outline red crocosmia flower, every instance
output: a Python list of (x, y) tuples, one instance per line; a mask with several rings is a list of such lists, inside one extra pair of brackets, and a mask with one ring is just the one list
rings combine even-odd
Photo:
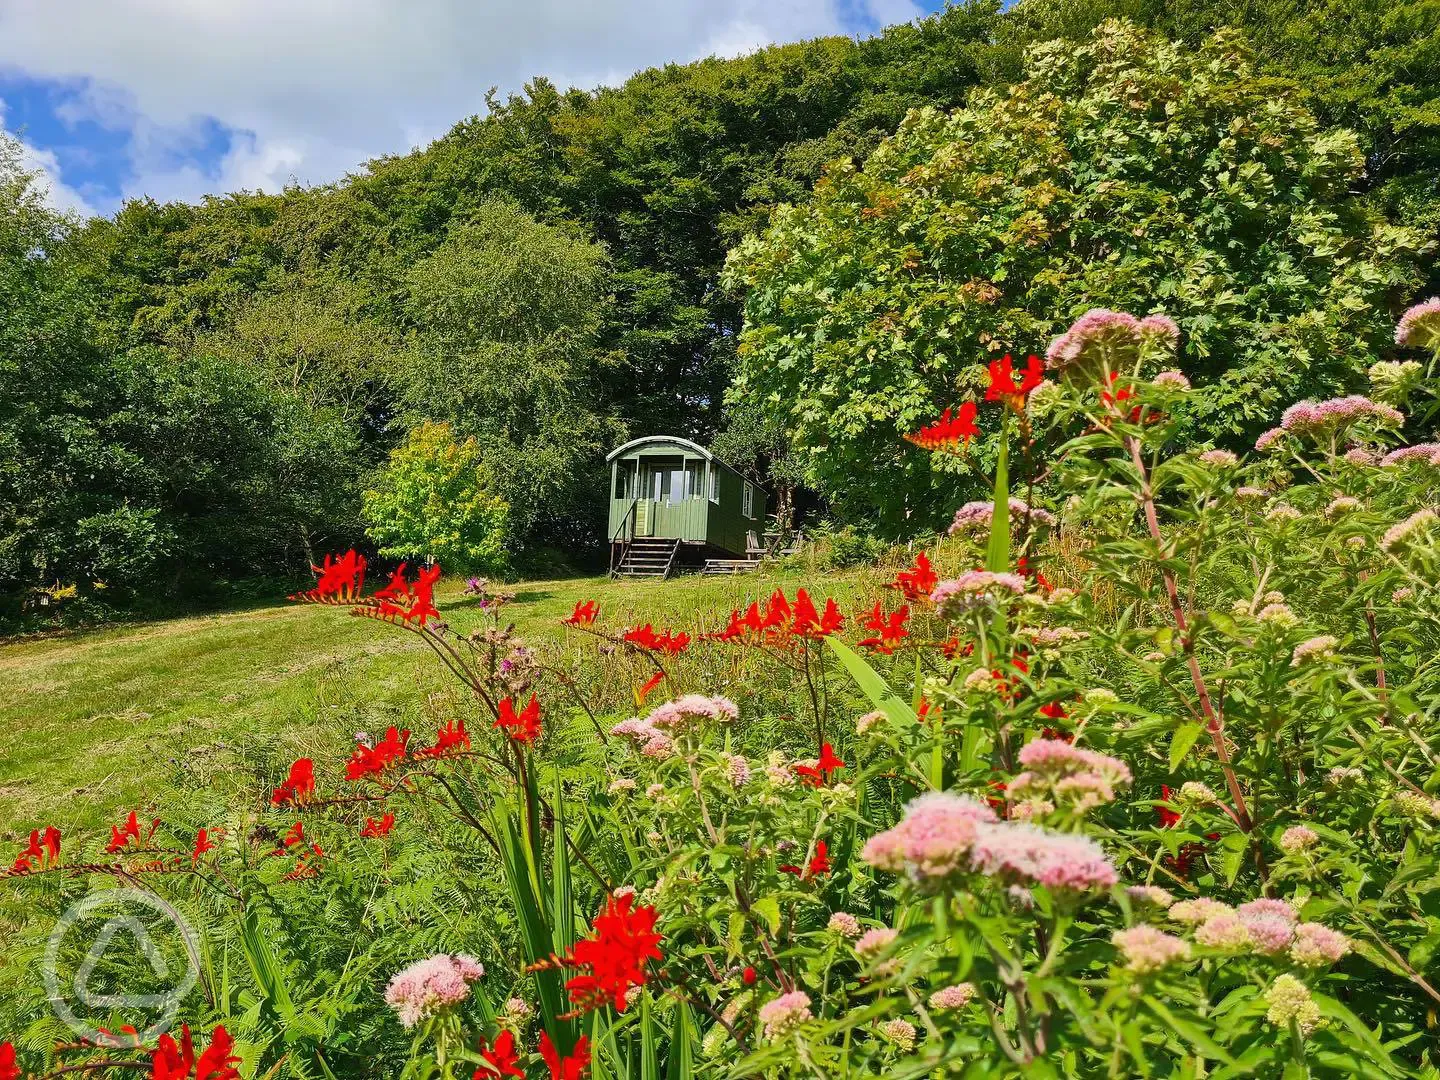
[(314, 764), (311, 758), (300, 758), (292, 764), (286, 781), (274, 790), (271, 802), (276, 805), (293, 804), (302, 805), (311, 801), (315, 792)]
[(285, 835), (281, 840), (281, 846), (270, 854), (274, 855), (284, 855), (288, 849), (306, 843), (303, 822), (297, 820), (287, 831)]
[[(1172, 828), (1179, 824), (1182, 819), (1182, 814), (1163, 806), (1156, 806), (1156, 812), (1162, 828)], [(1162, 786), (1162, 800), (1169, 802), (1172, 796), (1172, 790), (1167, 786)]]
[(776, 631), (782, 630), (786, 624), (792, 621), (792, 608), (782, 590), (777, 588), (772, 594), (766, 603), (761, 621), (761, 628), (765, 630)]
[(188, 1025), (182, 1025), (179, 1045), (169, 1033), (160, 1035), (156, 1048), (152, 1053), (151, 1080), (190, 1080), (195, 1059), (192, 1038)]
[(812, 786), (822, 786), (829, 781), (830, 774), (836, 770), (845, 767), (845, 763), (834, 754), (832, 746), (828, 741), (822, 744), (820, 756), (815, 765), (794, 765), (794, 772)]
[(520, 713), (516, 713), (513, 698), (507, 698), (501, 701), (499, 707), (499, 716), (492, 726), (505, 731), (513, 741), (522, 744), (533, 744), (541, 733), (540, 708), (536, 695), (532, 693), (529, 701)]
[(223, 1026), (217, 1026), (213, 1032), (211, 1042), (196, 1063), (195, 1080), (240, 1080), (240, 1075), (235, 1066), (239, 1064), (240, 1058), (233, 1053), (234, 1047), (233, 1040)]
[(881, 604), (877, 601), (873, 610), (866, 618), (863, 625), (867, 629), (875, 632), (873, 636), (859, 640), (859, 645), (886, 655), (891, 655), (909, 634), (906, 624), (910, 616), (910, 610), (908, 605), (903, 606), (887, 617), (882, 614)]
[(109, 854), (115, 854), (125, 849), (133, 842), (136, 847), (141, 846), (153, 836), (160, 823), (158, 818), (153, 820), (147, 833), (142, 840), (137, 811), (130, 811), (123, 826), (112, 826), (112, 838), (105, 850)]
[(943, 719), (942, 715), (943, 707), (932, 704), (929, 700), (922, 699), (917, 714), (917, 721), (923, 724), (932, 721), (938, 722)]
[(968, 401), (961, 404), (957, 414), (947, 407), (936, 423), (923, 427), (917, 432), (905, 435), (906, 440), (924, 449), (935, 451), (955, 449), (957, 445), (967, 445), (970, 439), (980, 433), (975, 421), (978, 410), (976, 402)]
[(605, 910), (594, 920), (591, 936), (577, 942), (560, 962), (565, 966), (581, 969), (581, 973), (568, 980), (566, 986), (577, 1009), (584, 1012), (610, 1001), (619, 1012), (625, 1011), (627, 990), (632, 986), (644, 986), (649, 978), (645, 968), (648, 961), (663, 958), (658, 946), (663, 936), (654, 931), (657, 914), (655, 907), (643, 906), (632, 909), (634, 895), (607, 897)]
[(579, 1037), (571, 1054), (562, 1059), (546, 1032), (542, 1030), (539, 1041), (540, 1053), (550, 1071), (552, 1080), (579, 1080), (590, 1061), (588, 1038), (583, 1035)]
[(52, 826), (48, 826), (43, 834), (38, 830), (32, 830), (28, 843), (19, 854), (9, 871), (13, 874), (25, 874), (36, 870), (35, 861), (39, 861), (41, 867), (58, 865), (60, 849), (60, 831)]
[(282, 877), (282, 881), (290, 882), (319, 876), (320, 872), (319, 861), (324, 858), (323, 849), (317, 844), (311, 843), (308, 851), (301, 853), (294, 868)]
[(756, 982), (757, 976), (756, 969), (752, 966), (746, 966), (742, 973), (742, 982), (747, 986), (752, 985)]
[(673, 634), (668, 629), (657, 634), (650, 623), (642, 627), (627, 631), (621, 638), (626, 642), (647, 650), (663, 652), (673, 656), (684, 652), (692, 642), (689, 635), (683, 632)]
[(1032, 354), (1027, 357), (1025, 369), (1018, 384), (1015, 380), (1012, 358), (1008, 353), (1002, 358), (988, 364), (990, 382), (985, 395), (985, 401), (1002, 401), (1017, 411), (1023, 411), (1027, 395), (1042, 382), (1044, 377), (1043, 365), (1037, 356)]
[(642, 704), (649, 695), (663, 682), (666, 677), (666, 673), (662, 671), (658, 671), (636, 690), (636, 697), (638, 702)]
[(493, 1080), (494, 1076), (505, 1077), (512, 1077), (524, 1080), (525, 1074), (518, 1064), (518, 1055), (515, 1048), (515, 1037), (513, 1031), (506, 1029), (499, 1034), (492, 1048), (487, 1048), (484, 1042), (480, 1043), (478, 1050), (482, 1059), (490, 1065), (492, 1069), (477, 1068), (473, 1075), (473, 1080)]
[(1021, 576), (1034, 580), (1041, 590), (1048, 593), (1053, 590), (1053, 585), (1038, 568), (1031, 566), (1028, 556), (1021, 556), (1017, 561), (1017, 571)]
[(828, 848), (826, 842), (822, 840), (817, 842), (815, 853), (812, 857), (803, 871), (800, 867), (792, 865), (783, 865), (778, 868), (780, 872), (792, 874), (798, 877), (803, 881), (809, 881), (830, 872), (832, 868), (828, 858)]
[(374, 592), (373, 599), (395, 601), (409, 600), (412, 596), (411, 587), (405, 576), (405, 572), (408, 564), (403, 561), (392, 574), (390, 580), (386, 586)]
[(387, 729), (386, 737), (374, 746), (358, 745), (347, 763), (346, 776), (348, 780), (356, 781), (368, 776), (380, 776), (393, 766), (405, 759), (410, 731), (406, 729), (400, 730), (392, 726)]
[(366, 822), (360, 833), (361, 838), (382, 838), (388, 836), (394, 827), (395, 819), (393, 813), (387, 812), (378, 821), (374, 818), (367, 817)]
[(457, 721), (451, 721), (437, 730), (436, 745), (416, 752), (416, 757), (440, 758), (470, 750), (471, 741), (462, 718)]
[(1039, 710), (1040, 715), (1047, 717), (1045, 718), (1056, 720), (1066, 718), (1068, 713), (1063, 704), (1058, 701), (1054, 701), (1041, 706)]
[(831, 872), (831, 865), (828, 859), (828, 847), (825, 841), (821, 840), (817, 842), (815, 854), (810, 861), (807, 867), (807, 877), (811, 879)]
[(197, 833), (192, 853), (192, 866), (198, 864), (199, 857), (215, 848), (215, 844), (211, 841), (208, 828), (200, 828)]
[(319, 576), (316, 585), (310, 590), (290, 595), (291, 600), (315, 603), (346, 604), (358, 601), (362, 590), (367, 560), (352, 549), (337, 559), (327, 553), (321, 566), (312, 566), (312, 570)]
[(563, 624), (575, 627), (587, 627), (592, 625), (598, 616), (598, 603), (593, 600), (577, 602), (571, 615), (565, 619), (561, 620)]
[(433, 589), (441, 574), (441, 565), (437, 562), (431, 566), (420, 570), (413, 591), (413, 601), (402, 616), (406, 623), (417, 621), (419, 626), (424, 627), (429, 618), (439, 618), (439, 613), (433, 602)]
[(13, 1044), (9, 1041), (0, 1044), (0, 1080), (22, 1080), (22, 1075), (17, 1065), (16, 1054)]
[(898, 572), (894, 581), (886, 586), (901, 591), (908, 601), (927, 601), (938, 583), (938, 576), (934, 570), (926, 553), (922, 551), (917, 554), (912, 567)]
[(1007, 783), (1003, 781), (996, 781), (989, 784), (990, 788), (1001, 792), (1001, 797), (987, 796), (986, 801), (993, 810), (1003, 818), (1006, 813), (1006, 802), (1004, 794), (1007, 790)]
[(807, 591), (802, 588), (797, 590), (790, 632), (796, 636), (816, 639), (824, 637), (843, 629), (844, 618), (833, 598), (827, 599), (823, 614), (817, 611)]

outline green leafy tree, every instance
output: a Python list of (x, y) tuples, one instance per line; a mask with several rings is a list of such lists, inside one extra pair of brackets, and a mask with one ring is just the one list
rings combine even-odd
[(495, 572), (506, 566), (510, 506), (493, 491), (493, 483), (474, 438), (458, 441), (448, 423), (422, 423), (410, 431), (404, 443), (392, 452), (388, 463), (363, 497), (363, 510), (369, 534), (377, 543), (382, 554), (398, 557), (433, 559), (455, 569)]
[(573, 229), (541, 224), (511, 202), (488, 201), (407, 275), (407, 311), (416, 329), (396, 370), (397, 396), (407, 422), (446, 421), (462, 436), (473, 437), (492, 473), (496, 492), (512, 506), (512, 522), (519, 538), (594, 543), (604, 505), (599, 470), (605, 452), (624, 437), (624, 428), (605, 411), (598, 375), (609, 359), (597, 345), (600, 316), (607, 301), (610, 263), (604, 250)]
[(1218, 34), (1196, 50), (1112, 21), (1083, 45), (1057, 42), (1033, 49), (1028, 79), (1004, 93), (978, 92), (970, 107), (950, 114), (919, 109), (859, 168), (839, 162), (818, 185), (810, 204), (781, 208), (767, 231), (738, 245), (727, 268), (727, 284), (746, 290), (746, 321), (731, 401), (755, 404), (783, 422), (817, 487), (853, 519), (882, 517), (896, 532), (937, 522), (974, 483), (973, 467), (954, 455), (931, 464), (898, 439), (977, 390), (987, 361), (1005, 352), (1041, 351), (1070, 318), (1093, 306), (1170, 314), (1183, 328), (1183, 368), (1198, 385), (1193, 436), (1231, 438), (1264, 422), (1277, 402), (1341, 389), (1360, 377), (1366, 359), (1389, 337), (1386, 303), (1413, 290), (1422, 235), (1372, 218), (1346, 192), (1363, 165), (1354, 134), (1323, 129), (1292, 93), (1259, 76), (1234, 34)]

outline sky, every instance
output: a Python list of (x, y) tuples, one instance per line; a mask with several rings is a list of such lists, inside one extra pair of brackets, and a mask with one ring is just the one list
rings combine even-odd
[(425, 146), (462, 119), (482, 112), (487, 88), (516, 91), (533, 75), (544, 75), (563, 87), (617, 84), (635, 71), (665, 62), (738, 55), (768, 44), (831, 34), (864, 35), (938, 10), (944, 0), (0, 0), (0, 128), (21, 141), (26, 165), (45, 176), (53, 206), (82, 214), (110, 214), (131, 197), (196, 201), (206, 194), (333, 182), (375, 157)]

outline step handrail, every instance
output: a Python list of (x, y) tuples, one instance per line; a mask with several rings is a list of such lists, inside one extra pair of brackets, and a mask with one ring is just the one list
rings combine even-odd
[[(639, 496), (632, 499), (619, 525), (610, 540), (610, 558), (609, 575), (612, 579), (618, 575), (619, 567), (623, 564), (626, 551), (633, 538), (633, 520), (638, 506)], [(620, 545), (618, 562), (616, 558), (616, 547), (617, 541)]]
[(680, 545), (680, 539), (675, 539), (672, 544), (669, 558), (663, 575), (661, 580), (667, 580), (671, 574), (674, 566)]

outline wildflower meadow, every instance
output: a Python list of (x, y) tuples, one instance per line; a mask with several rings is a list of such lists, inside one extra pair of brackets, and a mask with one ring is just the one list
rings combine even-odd
[[(1428, 300), (1399, 319), (1393, 355), (1369, 368), (1370, 394), (1289, 404), (1247, 453), (1188, 442), (1190, 382), (1176, 362), (1184, 331), (1166, 315), (1088, 310), (1040, 355), (988, 362), (984, 394), (915, 429), (905, 453), (961, 456), (981, 434), (997, 445), (992, 498), (954, 507), (948, 536), (913, 548), (878, 602), (858, 610), (826, 595), (822, 579), (686, 625), (617, 625), (598, 602), (578, 602), (563, 628), (578, 660), (567, 666), (518, 637), (503, 616), (506, 595), (477, 578), (466, 591), (487, 600), (482, 628), (461, 634), (435, 596), (440, 566), (400, 567), (371, 589), (363, 555), (331, 555), (292, 600), (374, 622), (374, 634), (412, 634), (457, 688), (437, 731), (371, 730), (309, 758), (263, 761), (219, 796), (176, 790), (175, 805), (131, 812), (105, 835), (77, 833), (61, 818), (31, 834), (0, 883), (38, 924), (93, 887), (136, 888), (205, 929), (196, 982), (156, 1038), (95, 1009), (83, 1036), (57, 1040), (39, 988), (0, 1052), (2, 1080), (125, 1072), (156, 1077), (838, 1077), (1433, 1077), (1440, 990), (1440, 729), (1437, 725), (1440, 445), (1403, 439), (1440, 399), (1440, 300)], [(587, 671), (603, 667), (633, 705), (618, 709)], [(137, 974), (112, 957), (107, 986)]]

